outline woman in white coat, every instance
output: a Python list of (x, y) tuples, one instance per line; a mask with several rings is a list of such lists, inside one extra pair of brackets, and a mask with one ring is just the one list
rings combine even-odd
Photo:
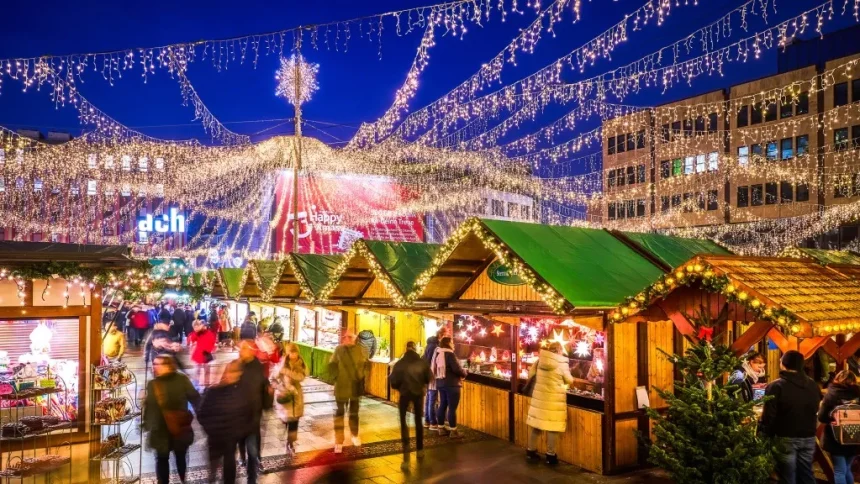
[(273, 378), (273, 385), (275, 389), (275, 405), (276, 415), (287, 426), (288, 438), (286, 451), (288, 455), (295, 455), (295, 443), (297, 439), (299, 419), (303, 416), (304, 404), (302, 381), (306, 378), (308, 370), (306, 365), (299, 353), (298, 347), (291, 342), (286, 349), (286, 355), (281, 368), (277, 375)]
[(536, 376), (534, 388), (528, 412), (527, 424), (531, 429), (528, 441), (527, 458), (535, 460), (539, 459), (536, 449), (537, 441), (540, 437), (541, 431), (547, 431), (547, 453), (546, 460), (547, 464), (554, 465), (558, 463), (556, 452), (556, 447), (559, 435), (566, 430), (567, 410), (566, 396), (567, 392), (567, 386), (573, 382), (573, 378), (570, 372), (569, 359), (562, 354), (562, 347), (560, 343), (554, 342), (549, 345), (549, 350), (541, 350), (538, 359), (530, 368), (529, 377)]

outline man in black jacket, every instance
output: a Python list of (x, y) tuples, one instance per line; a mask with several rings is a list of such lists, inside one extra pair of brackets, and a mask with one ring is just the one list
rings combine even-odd
[(262, 363), (256, 358), (257, 350), (256, 344), (251, 340), (241, 342), (239, 358), (242, 364), (242, 374), (239, 380), (239, 384), (250, 405), (251, 415), (248, 429), (239, 443), (240, 458), (244, 460), (247, 455), (247, 483), (255, 484), (260, 468), (260, 454), (261, 434), (260, 429), (263, 410), (272, 408), (273, 400), (273, 391), (265, 375)]
[(812, 464), (815, 447), (815, 435), (817, 424), (817, 414), (821, 397), (821, 392), (817, 384), (803, 373), (804, 359), (802, 354), (796, 351), (788, 351), (782, 356), (780, 378), (769, 384), (764, 395), (772, 398), (765, 403), (761, 421), (762, 432), (766, 435), (784, 438), (786, 442), (787, 452), (778, 463), (777, 470), (782, 483), (815, 484), (815, 479), (813, 473)]
[(406, 351), (399, 361), (395, 364), (389, 377), (390, 386), (400, 392), (399, 403), (399, 411), (404, 460), (403, 466), (408, 466), (408, 456), (410, 451), (409, 430), (406, 421), (406, 413), (411, 402), (415, 419), (416, 435), (416, 449), (422, 456), (423, 446), (423, 436), (422, 415), (424, 408), (423, 403), (425, 391), (433, 376), (428, 363), (418, 355), (415, 349), (415, 343), (411, 341), (406, 344)]
[(197, 415), (198, 420), (208, 436), (209, 468), (209, 482), (215, 482), (218, 466), (223, 468), (223, 483), (232, 484), (236, 482), (236, 448), (239, 441), (243, 436), (244, 422), (251, 421), (251, 408), (239, 381), (242, 371), (242, 364), (240, 360), (235, 360), (226, 366), (220, 384), (209, 388), (203, 396)]
[(171, 333), (175, 341), (181, 343), (183, 339), (183, 334), (186, 338), (191, 333), (185, 333), (186, 321), (186, 314), (184, 310), (181, 306), (177, 305), (174, 309), (172, 317), (173, 323), (171, 327)]

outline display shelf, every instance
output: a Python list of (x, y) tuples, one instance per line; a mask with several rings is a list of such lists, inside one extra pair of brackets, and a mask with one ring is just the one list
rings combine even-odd
[[(121, 400), (126, 401), (123, 406), (129, 413), (116, 420), (97, 419), (95, 415), (96, 405), (90, 410), (91, 420), (91, 432), (103, 439), (106, 433), (118, 435), (123, 445), (106, 453), (100, 453), (90, 458), (91, 462), (97, 462), (101, 474), (99, 482), (114, 484), (130, 484), (140, 482), (139, 470), (142, 464), (141, 442), (126, 442), (134, 426), (127, 427), (125, 431), (121, 431), (121, 425), (134, 420), (142, 415), (136, 399), (139, 389), (136, 377), (124, 363), (92, 367), (92, 401), (115, 400), (114, 404)], [(138, 475), (125, 475), (124, 470), (133, 470), (136, 466), (129, 461), (136, 452)], [(103, 417), (107, 414), (99, 412)], [(132, 471), (127, 474), (136, 474)]]
[(15, 479), (23, 479), (45, 474), (52, 472), (70, 463), (72, 458), (57, 456), (57, 458), (52, 460), (48, 465), (41, 466), (37, 469), (29, 469), (25, 470), (15, 469), (6, 469), (0, 472), (0, 478)]
[(92, 460), (97, 461), (110, 461), (122, 459), (136, 451), (141, 448), (141, 444), (127, 444), (116, 449), (105, 455), (98, 455), (92, 458)]
[(29, 440), (29, 439), (48, 434), (52, 432), (64, 430), (73, 428), (76, 424), (76, 422), (69, 421), (71, 422), (65, 422), (36, 431), (29, 432), (25, 435), (14, 437), (0, 436), (0, 442), (19, 442)]
[(64, 388), (29, 388), (16, 392), (8, 393), (0, 395), (0, 400), (9, 401), (32, 399), (37, 397), (67, 392)]
[(113, 421), (108, 422), (104, 421), (93, 421), (92, 424), (94, 426), (104, 426), (117, 425), (128, 422), (140, 416), (141, 416), (141, 412), (133, 412), (128, 414), (120, 419)]

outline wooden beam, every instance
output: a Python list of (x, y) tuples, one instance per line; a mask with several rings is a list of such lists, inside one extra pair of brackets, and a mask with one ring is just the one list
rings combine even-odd
[(676, 305), (669, 301), (663, 300), (657, 303), (657, 306), (661, 308), (679, 331), (682, 335), (696, 340), (695, 332), (695, 328), (685, 315), (680, 312), (677, 308)]
[(772, 327), (767, 334), (767, 337), (771, 339), (783, 353), (792, 350), (797, 349), (789, 340), (777, 327)]
[(824, 345), (820, 348), (822, 349), (836, 360), (838, 366), (843, 362), (840, 359), (840, 347), (832, 338), (828, 338)]
[(754, 324), (737, 339), (731, 346), (733, 352), (738, 355), (745, 353), (748, 349), (766, 337), (771, 329), (774, 325), (771, 323), (763, 321), (759, 321)]
[(65, 307), (59, 306), (11, 306), (7, 307), (0, 307), (0, 319), (45, 318), (71, 318), (90, 315), (90, 306), (69, 306)]
[(799, 351), (804, 355), (804, 359), (808, 359), (815, 354), (815, 352), (825, 344), (831, 338), (828, 336), (819, 336), (817, 337), (804, 339), (799, 345)]
[(842, 363), (854, 354), (860, 347), (860, 333), (856, 333), (839, 348), (839, 358), (837, 358), (838, 363)]

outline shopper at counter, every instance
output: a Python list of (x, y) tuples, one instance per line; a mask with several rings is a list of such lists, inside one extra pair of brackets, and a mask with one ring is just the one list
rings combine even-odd
[[(431, 378), (428, 388), (425, 406), (425, 419), (424, 426), (432, 430), (438, 430), (437, 409), (437, 400), (438, 392), (435, 382), (435, 378)], [(431, 365), (437, 348), (439, 344), (439, 339), (445, 335), (446, 329), (444, 326), (438, 330), (436, 335), (432, 336), (427, 339), (427, 344), (422, 358), (428, 365)]]
[(787, 453), (776, 464), (781, 483), (796, 483), (811, 484), (815, 482), (812, 465), (815, 448), (817, 419), (821, 394), (818, 385), (803, 372), (804, 360), (802, 353), (793, 350), (785, 353), (781, 360), (780, 378), (769, 384), (766, 389), (765, 396), (773, 397), (765, 402), (761, 422), (761, 430), (765, 435), (783, 438), (786, 442)]
[(763, 355), (757, 352), (753, 352), (748, 355), (740, 368), (737, 369), (730, 375), (728, 383), (733, 385), (737, 385), (739, 394), (744, 402), (751, 402), (754, 398), (753, 385), (757, 384), (761, 375), (764, 373), (765, 365), (765, 359)]
[(549, 345), (549, 349), (540, 351), (538, 359), (531, 367), (529, 371), (529, 378), (535, 377), (534, 389), (528, 411), (527, 424), (530, 428), (527, 451), (527, 458), (535, 460), (539, 459), (536, 449), (538, 439), (542, 431), (547, 431), (547, 447), (546, 462), (550, 465), (558, 465), (558, 458), (556, 452), (556, 447), (559, 436), (566, 431), (567, 409), (566, 399), (567, 388), (573, 381), (569, 365), (569, 359), (562, 354), (562, 345), (558, 342), (554, 342)]
[(830, 454), (833, 467), (835, 484), (854, 484), (854, 477), (852, 471), (852, 465), (855, 458), (860, 452), (860, 446), (854, 445), (843, 445), (836, 440), (831, 424), (833, 420), (831, 415), (836, 407), (850, 402), (856, 404), (860, 396), (860, 388), (857, 384), (856, 376), (850, 370), (843, 370), (837, 374), (828, 388), (818, 414), (818, 421), (827, 425), (823, 437), (823, 449)]
[(437, 389), (439, 393), (440, 401), (437, 411), (437, 420), (440, 427), (444, 424), (439, 433), (444, 436), (449, 436), (454, 439), (463, 437), (457, 429), (456, 413), (460, 400), (462, 381), (468, 374), (461, 366), (454, 353), (453, 341), (451, 337), (446, 336), (441, 339), (439, 347), (435, 352), (431, 369), (434, 375)]

